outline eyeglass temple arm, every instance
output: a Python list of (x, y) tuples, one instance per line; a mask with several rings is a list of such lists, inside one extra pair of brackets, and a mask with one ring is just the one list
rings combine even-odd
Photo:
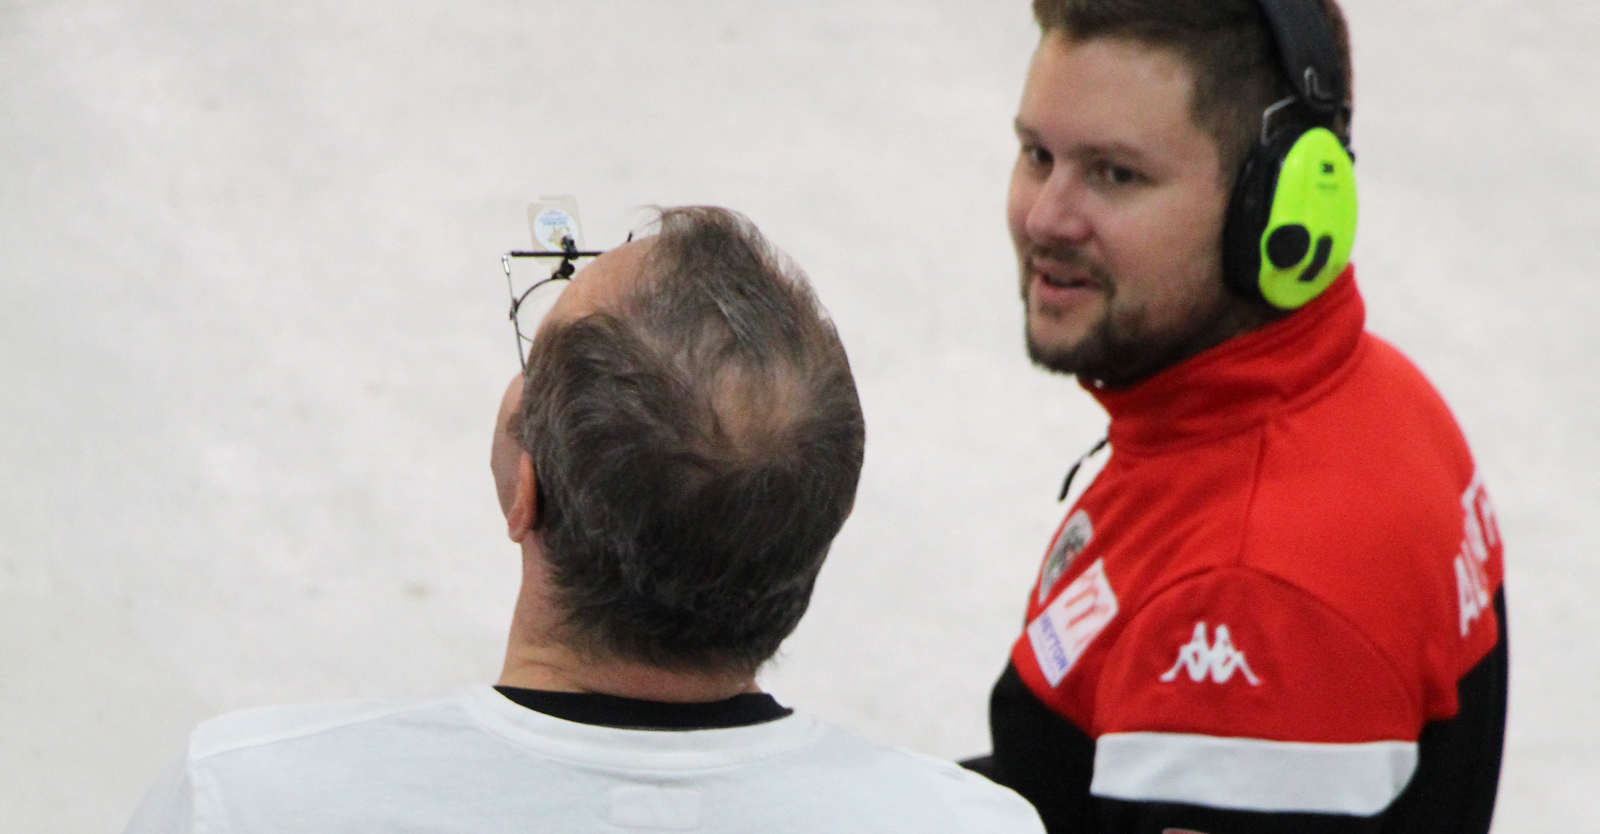
[(555, 251), (513, 251), (506, 253), (505, 257), (510, 258), (538, 257), (571, 259), (587, 257), (596, 257), (605, 253), (601, 251), (580, 251), (575, 249), (569, 252)]
[[(562, 261), (549, 280), (570, 278), (574, 272), (573, 261), (578, 258), (589, 257), (598, 257), (604, 251), (579, 251), (571, 237), (563, 237), (561, 241), (562, 251), (529, 251), (515, 250), (505, 253), (502, 257), (502, 264), (513, 299), (508, 316), (515, 326), (517, 313), (522, 301), (535, 287), (545, 282), (538, 282), (518, 297), (511, 283), (512, 276), (511, 259), (531, 257), (536, 258), (561, 257)], [(519, 359), (525, 373), (526, 360), (522, 352), (521, 343), (523, 338), (517, 330), (517, 348)], [(634, 235), (630, 230), (627, 240), (631, 242)]]
[[(569, 279), (575, 272), (573, 261), (578, 258), (589, 257), (599, 257), (604, 251), (579, 251), (571, 237), (562, 237), (562, 251), (529, 251), (515, 250), (505, 253), (502, 257), (502, 264), (513, 298), (509, 316), (514, 321), (523, 298), (543, 281), (537, 283), (518, 297), (511, 285), (512, 274), (511, 259), (528, 257), (537, 258), (561, 257), (563, 262), (552, 273), (550, 280)], [(634, 236), (631, 231), (627, 237), (630, 242)], [(519, 355), (520, 353), (520, 333), (518, 337)]]
[[(560, 252), (552, 251), (510, 251), (506, 257), (560, 257), (568, 261), (582, 257), (595, 257), (604, 253), (600, 251), (579, 251), (572, 237), (564, 236), (561, 240), (561, 248)], [(633, 237), (630, 231), (629, 240)]]
[(531, 257), (536, 258), (547, 258), (560, 257), (562, 262), (553, 273), (553, 277), (570, 278), (575, 271), (573, 261), (578, 258), (600, 256), (603, 251), (578, 251), (569, 238), (563, 241), (564, 250), (559, 252), (547, 251), (512, 251), (505, 254), (502, 260), (509, 282), (510, 274), (510, 259), (515, 258)]

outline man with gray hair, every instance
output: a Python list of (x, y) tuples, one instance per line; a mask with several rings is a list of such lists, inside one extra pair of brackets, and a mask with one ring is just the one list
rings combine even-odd
[(510, 538), (521, 547), (523, 575), (500, 682), (439, 700), (253, 710), (208, 721), (193, 734), (188, 750), (152, 791), (127, 830), (144, 832), (545, 831), (857, 832), (1042, 832), (1037, 816), (1022, 798), (954, 765), (880, 746), (793, 712), (756, 688), (755, 673), (799, 622), (827, 550), (852, 508), (865, 445), (862, 415), (844, 348), (799, 271), (775, 253), (747, 220), (723, 209), (686, 208), (663, 211), (659, 234), (607, 252), (578, 274), (539, 327), (524, 369), (504, 394), (490, 464)]

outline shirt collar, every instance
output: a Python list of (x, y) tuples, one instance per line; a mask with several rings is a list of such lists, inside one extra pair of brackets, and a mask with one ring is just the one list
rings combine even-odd
[(1111, 416), (1110, 437), (1112, 448), (1129, 449), (1201, 441), (1254, 427), (1327, 383), (1356, 351), (1364, 328), (1365, 308), (1355, 282), (1352, 265), (1316, 300), (1289, 316), (1218, 345), (1127, 388), (1111, 389), (1084, 383), (1085, 388)]

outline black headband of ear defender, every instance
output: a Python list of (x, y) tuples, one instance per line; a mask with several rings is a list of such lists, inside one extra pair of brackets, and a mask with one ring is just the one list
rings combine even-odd
[(1293, 86), (1300, 101), (1320, 116), (1330, 118), (1349, 107), (1349, 98), (1345, 75), (1340, 69), (1338, 54), (1331, 30), (1318, 0), (1258, 0), (1274, 36), (1286, 78)]

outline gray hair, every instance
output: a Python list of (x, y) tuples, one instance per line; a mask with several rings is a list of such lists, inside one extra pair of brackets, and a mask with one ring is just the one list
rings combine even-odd
[(540, 335), (527, 367), (518, 438), (533, 460), (540, 488), (539, 528), (570, 645), (590, 653), (697, 671), (752, 671), (772, 656), (803, 615), (825, 555), (852, 508), (864, 451), (864, 423), (850, 368), (837, 334), (798, 268), (775, 252), (749, 220), (723, 208), (695, 207), (662, 210), (659, 233), (643, 262), (641, 279), (617, 309), (551, 325)]

